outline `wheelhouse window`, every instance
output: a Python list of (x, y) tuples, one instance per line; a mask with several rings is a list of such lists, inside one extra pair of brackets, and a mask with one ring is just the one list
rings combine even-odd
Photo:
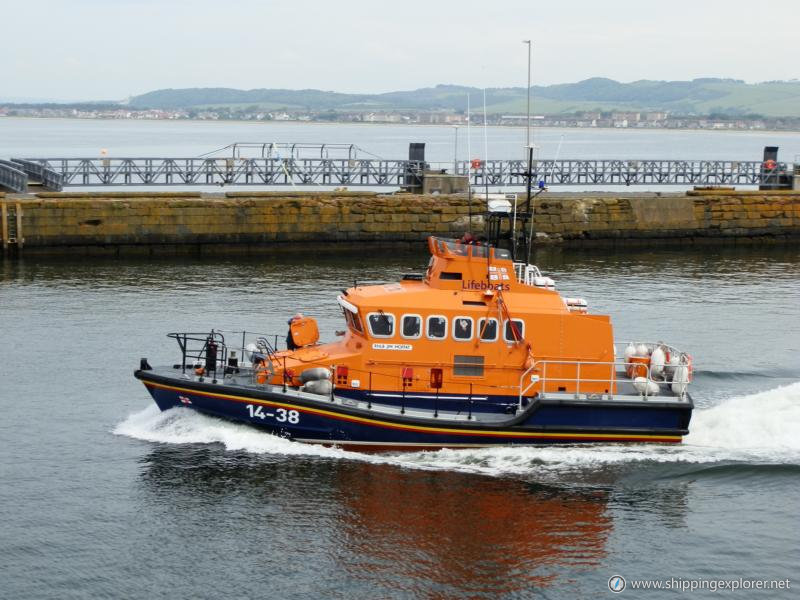
[(466, 341), (472, 339), (473, 329), (473, 320), (469, 317), (455, 317), (453, 323), (453, 338), (460, 341)]
[(447, 319), (442, 316), (429, 316), (427, 319), (427, 337), (431, 339), (444, 339), (447, 334)]
[(488, 256), (488, 252), (489, 248), (486, 246), (471, 246), (471, 255), (474, 257), (485, 258)]
[(517, 319), (513, 319), (505, 322), (504, 339), (508, 342), (514, 342), (524, 338), (524, 321)]
[(394, 328), (395, 316), (389, 313), (377, 312), (379, 313), (370, 313), (367, 318), (370, 332), (373, 337), (378, 337), (385, 338), (392, 337), (394, 333)]
[(422, 320), (420, 316), (418, 315), (407, 314), (402, 316), (402, 325), (401, 334), (403, 338), (412, 339), (416, 339), (421, 336)]
[(348, 310), (344, 310), (345, 316), (346, 321), (349, 327), (356, 332), (363, 335), (364, 331), (362, 322), (359, 315)]
[(478, 336), (481, 341), (486, 342), (492, 342), (498, 340), (498, 319), (490, 318), (488, 319), (480, 319), (478, 322)]

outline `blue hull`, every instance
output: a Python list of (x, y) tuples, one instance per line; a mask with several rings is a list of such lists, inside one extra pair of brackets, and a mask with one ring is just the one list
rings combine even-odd
[(389, 448), (448, 447), (595, 442), (676, 443), (687, 433), (692, 406), (690, 401), (678, 406), (673, 403), (600, 401), (590, 403), (559, 400), (536, 399), (522, 411), (499, 422), (489, 424), (474, 421), (422, 418), (395, 415), (316, 400), (309, 400), (275, 391), (264, 391), (168, 377), (138, 370), (134, 375), (141, 379), (161, 410), (184, 406), (222, 418), (249, 423), (280, 436), (300, 441), (343, 446)]

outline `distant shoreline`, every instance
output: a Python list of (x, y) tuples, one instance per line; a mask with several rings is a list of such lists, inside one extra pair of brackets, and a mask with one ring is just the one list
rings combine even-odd
[[(0, 124), (5, 120), (45, 120), (121, 122), (152, 122), (224, 124), (228, 123), (262, 125), (285, 125), (300, 126), (312, 124), (316, 126), (335, 126), (339, 125), (356, 126), (379, 126), (441, 128), (452, 129), (454, 124), (386, 122), (337, 121), (265, 120), (233, 119), (193, 119), (189, 118), (175, 119), (149, 119), (94, 117), (44, 116), (34, 116), (0, 115)], [(531, 130), (540, 131), (546, 130), (609, 131), (634, 132), (684, 131), (724, 133), (800, 133), (800, 129), (781, 129), (713, 128), (685, 127), (619, 127), (597, 126), (586, 127), (570, 126), (532, 126)], [(489, 124), (490, 128), (523, 130), (525, 125), (503, 124)], [(476, 123), (473, 127), (479, 130), (483, 127), (482, 123)], [(466, 129), (466, 125), (458, 124), (459, 129)]]

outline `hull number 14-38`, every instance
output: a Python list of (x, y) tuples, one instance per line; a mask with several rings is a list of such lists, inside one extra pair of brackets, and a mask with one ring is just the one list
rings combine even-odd
[(264, 412), (262, 405), (256, 405), (248, 404), (246, 407), (249, 413), (250, 418), (260, 418), (258, 419), (274, 418), (277, 422), (295, 424), (299, 423), (299, 412), (295, 410), (288, 410), (281, 408), (276, 409), (275, 412)]

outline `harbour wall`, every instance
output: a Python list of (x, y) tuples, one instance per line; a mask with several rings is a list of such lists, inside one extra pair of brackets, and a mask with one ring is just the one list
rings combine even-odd
[[(204, 194), (192, 192), (95, 192), (91, 193), (41, 193), (34, 195), (1, 195), (3, 255), (35, 254), (158, 254), (230, 251), (255, 252), (328, 248), (362, 250), (366, 247), (399, 246), (421, 249), (419, 242), (430, 235), (459, 236), (468, 230), (479, 233), (483, 227), (484, 199), (472, 197), (472, 226), (467, 195), (382, 194), (361, 192), (232, 192), (221, 194)], [(545, 193), (534, 200), (537, 243), (574, 246), (709, 243), (768, 243), (800, 240), (800, 192), (785, 191), (739, 192), (728, 190), (705, 190), (674, 194), (642, 193)]]

